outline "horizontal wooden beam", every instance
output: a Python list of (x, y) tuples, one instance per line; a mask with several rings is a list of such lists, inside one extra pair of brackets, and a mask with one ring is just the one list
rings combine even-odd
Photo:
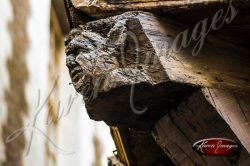
[(225, 1), (217, 0), (195, 0), (191, 1), (183, 0), (145, 0), (121, 0), (117, 1), (111, 0), (98, 0), (94, 1), (88, 0), (72, 0), (72, 2), (75, 7), (92, 16), (100, 18), (101, 17), (105, 17), (113, 15), (120, 14), (123, 12), (131, 10), (162, 10), (162, 9), (169, 10), (174, 9), (178, 10), (179, 8), (183, 8), (180, 10), (186, 10), (190, 8), (200, 6), (198, 7), (206, 6), (214, 4), (227, 4), (228, 1), (224, 0)]
[[(85, 20), (91, 16), (95, 18), (104, 18), (124, 13), (124, 12), (137, 10), (142, 11), (149, 11), (160, 16), (168, 18), (180, 23), (193, 27), (201, 20), (206, 19), (210, 22), (212, 21), (214, 16), (217, 15), (218, 17), (218, 12), (224, 16), (226, 14), (230, 15), (231, 7), (232, 7), (237, 11), (237, 15), (232, 22), (228, 25), (224, 25), (220, 28), (213, 32), (218, 38), (225, 40), (234, 44), (240, 45), (248, 48), (248, 40), (250, 36), (250, 30), (249, 26), (250, 22), (250, 17), (248, 13), (250, 9), (250, 1), (232, 0), (233, 1), (223, 0), (195, 0), (191, 1), (183, 0), (166, 0), (162, 1), (158, 0), (121, 0), (117, 1), (111, 0), (98, 0), (94, 1), (86, 0), (64, 0), (72, 4), (73, 2), (72, 8), (69, 8), (68, 11), (74, 19), (72, 21), (75, 23), (72, 23), (76, 25)], [(72, 12), (73, 7), (76, 12)], [(87, 20), (94, 20), (92, 18)], [(80, 16), (84, 14), (84, 17)]]
[[(177, 24), (169, 20), (159, 18), (150, 13), (144, 12), (130, 12), (117, 16), (90, 22), (79, 28), (72, 30), (68, 38), (65, 42), (66, 46), (67, 62), (74, 87), (78, 92), (82, 94), (85, 100), (87, 110), (91, 118), (95, 120), (103, 120), (111, 125), (121, 124), (142, 129), (149, 129), (156, 119), (162, 116), (167, 111), (177, 106), (183, 101), (195, 90), (200, 87), (215, 88), (229, 90), (250, 92), (250, 59), (249, 52), (243, 48), (223, 42), (213, 39), (207, 39), (198, 55), (193, 57), (192, 53), (197, 43), (193, 42), (186, 48), (183, 48), (179, 51), (173, 51), (175, 41), (187, 28), (183, 25)], [(146, 108), (148, 111), (146, 115), (136, 114), (132, 106), (137, 110), (142, 110)], [(186, 39), (182, 37), (180, 41)]]

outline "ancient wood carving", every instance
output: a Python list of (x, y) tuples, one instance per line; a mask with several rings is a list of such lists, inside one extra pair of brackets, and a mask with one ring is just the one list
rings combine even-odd
[[(77, 91), (83, 95), (89, 115), (92, 119), (99, 120), (103, 120), (111, 125), (118, 124), (132, 126), (136, 126), (142, 129), (150, 128), (149, 119), (140, 115), (136, 115), (131, 109), (131, 103), (130, 99), (131, 85), (135, 85), (135, 95), (134, 100), (137, 109), (142, 110), (148, 106), (148, 113), (153, 121), (170, 109), (175, 107), (185, 99), (191, 92), (200, 87), (219, 88), (238, 91), (250, 91), (250, 67), (248, 64), (250, 60), (247, 50), (236, 46), (232, 48), (230, 44), (211, 39), (211, 42), (217, 44), (217, 48), (212, 44), (205, 44), (198, 57), (191, 55), (195, 48), (190, 43), (190, 47), (184, 48), (178, 52), (173, 51), (174, 43), (178, 34), (181, 34), (186, 27), (179, 25), (168, 20), (161, 20), (150, 13), (140, 12), (130, 12), (122, 15), (96, 21), (90, 22), (71, 31), (66, 43), (67, 64), (69, 68), (73, 84)], [(241, 55), (240, 59), (237, 57)]]
[[(250, 35), (249, 24), (249, 2), (235, 0), (230, 3), (226, 1), (181, 1), (124, 0), (120, 1), (106, 0), (89, 1), (85, 0), (66, 0), (72, 21), (72, 30), (65, 41), (67, 58), (67, 64), (74, 87), (83, 97), (87, 111), (91, 119), (99, 121), (104, 120), (109, 126), (117, 126), (129, 131), (126, 135), (131, 142), (136, 142), (142, 135), (141, 131), (152, 134), (155, 140), (166, 154), (174, 165), (249, 165), (250, 161), (249, 155), (250, 149), (249, 121), (250, 115), (250, 60), (248, 39)], [(233, 139), (239, 142), (242, 147), (238, 153), (232, 156), (219, 158), (199, 155), (191, 148), (193, 143), (202, 138), (219, 136)], [(84, 13), (96, 18), (105, 18), (85, 23), (82, 17), (76, 17)], [(222, 13), (220, 21), (221, 29), (212, 20), (218, 19), (212, 13), (221, 8)], [(153, 12), (134, 11), (139, 9)], [(127, 143), (128, 147), (132, 149), (132, 145)], [(240, 27), (243, 33), (238, 33)], [(199, 20), (203, 17), (208, 19)], [(183, 18), (187, 13), (187, 17)]]

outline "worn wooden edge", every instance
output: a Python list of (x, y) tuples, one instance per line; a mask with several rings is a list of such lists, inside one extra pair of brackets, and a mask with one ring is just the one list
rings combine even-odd
[(133, 10), (144, 10), (161, 9), (170, 10), (176, 8), (178, 8), (185, 11), (186, 9), (190, 8), (204, 5), (221, 4), (225, 4), (229, 2), (230, 1), (224, 0), (198, 0), (188, 1), (184, 0), (178, 1), (180, 0), (172, 1), (146, 1), (142, 2), (142, 1), (138, 2), (134, 2), (132, 1), (120, 3), (119, 2), (113, 3), (109, 3), (108, 1), (100, 0), (96, 1), (80, 0), (72, 0), (73, 5), (78, 9), (91, 15), (95, 17), (100, 18), (106, 16), (110, 16), (115, 14), (119, 14), (122, 12)]

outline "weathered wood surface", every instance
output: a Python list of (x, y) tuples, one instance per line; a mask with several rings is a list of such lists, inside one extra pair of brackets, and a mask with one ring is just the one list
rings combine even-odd
[(241, 152), (235, 156), (225, 157), (218, 157), (201, 155), (195, 152), (192, 148), (192, 144), (197, 141), (205, 138), (218, 137), (222, 137), (231, 139), (236, 140), (240, 142), (236, 136), (230, 128), (220, 116), (216, 110), (206, 99), (202, 91), (200, 90), (195, 92), (183, 103), (176, 108), (170, 111), (161, 119), (156, 123), (155, 128), (153, 134), (156, 140), (165, 152), (172, 160), (175, 165), (187, 166), (194, 165), (216, 165), (220, 166), (225, 165), (225, 166), (232, 165), (244, 165), (246, 166), (250, 164), (250, 155), (243, 146)]
[[(90, 0), (72, 0), (73, 5), (77, 8), (90, 15), (96, 17), (101, 18), (113, 15), (120, 14), (127, 11), (134, 10), (144, 10), (156, 12), (159, 11), (170, 13), (175, 13), (179, 11), (184, 12), (189, 11), (189, 9), (198, 8), (202, 9), (201, 12), (207, 11), (211, 11), (211, 9), (219, 7), (222, 7), (228, 4), (230, 2), (227, 0), (194, 0), (190, 1), (186, 0), (98, 0), (94, 1)], [(233, 0), (233, 1), (238, 3), (240, 1), (238, 0)]]
[[(124, 12), (138, 10), (149, 11), (163, 17), (166, 17), (180, 23), (187, 25), (191, 27), (195, 26), (200, 20), (206, 19), (211, 22), (216, 13), (229, 14), (231, 9), (230, 6), (232, 6), (237, 11), (237, 15), (235, 19), (229, 25), (225, 25), (216, 30), (209, 33), (213, 33), (219, 38), (231, 43), (239, 45), (248, 48), (248, 40), (250, 36), (250, 30), (249, 26), (250, 22), (250, 17), (249, 13), (250, 9), (250, 1), (234, 0), (195, 0), (191, 1), (183, 0), (162, 0), (164, 1), (156, 0), (136, 0), (132, 1), (128, 0), (98, 0), (94, 1), (86, 0), (65, 0), (72, 4), (70, 9), (67, 11), (72, 14), (71, 17), (76, 18), (73, 22), (73, 24), (78, 25), (80, 18), (84, 18), (81, 20), (86, 20), (86, 18), (90, 18), (86, 14), (96, 18), (106, 18), (106, 17), (124, 13)], [(73, 7), (76, 12), (71, 12)], [(77, 19), (75, 13), (80, 16)], [(85, 18), (81, 16), (83, 14)]]
[(205, 88), (203, 92), (206, 98), (214, 107), (218, 114), (222, 117), (239, 139), (242, 144), (247, 150), (250, 154), (250, 95), (249, 93), (245, 94), (215, 89), (211, 89)]
[[(80, 26), (78, 25), (81, 25), (93, 20), (93, 18), (92, 18), (86, 14), (82, 12), (73, 6), (72, 1), (70, 0), (63, 0), (64, 2), (64, 6), (66, 11), (67, 19), (70, 29), (72, 29), (78, 27)], [(61, 0), (57, 0), (54, 2), (61, 2)]]
[[(250, 59), (249, 52), (240, 47), (213, 40), (207, 42), (198, 56), (192, 56), (191, 52), (193, 48), (192, 44), (187, 48), (183, 49), (179, 52), (173, 52), (171, 47), (176, 35), (185, 30), (185, 26), (174, 23), (168, 20), (157, 18), (153, 14), (142, 12), (129, 12), (121, 15), (88, 23), (77, 29), (72, 30), (68, 38), (65, 42), (66, 46), (67, 62), (74, 87), (80, 93), (84, 96), (87, 110), (91, 118), (95, 120), (103, 120), (111, 125), (121, 124), (126, 125), (135, 126), (141, 129), (149, 129), (153, 123), (150, 119), (154, 121), (163, 115), (166, 111), (175, 107), (184, 100), (191, 93), (198, 87), (220, 88), (224, 89), (250, 92)], [(131, 110), (130, 93), (132, 84), (136, 84), (135, 89), (134, 103), (138, 110), (148, 107), (148, 112), (144, 115), (137, 115)]]
[(250, 63), (249, 59), (250, 55), (248, 50), (241, 50), (241, 48), (231, 44), (227, 45), (216, 43), (216, 41), (210, 40), (211, 44), (206, 43), (203, 49), (198, 56), (192, 56), (190, 51), (185, 50), (178, 53), (173, 53), (172, 56), (167, 57), (165, 56), (161, 57), (161, 61), (164, 67), (167, 74), (171, 80), (177, 80), (178, 82), (196, 84), (200, 85), (202, 87), (208, 87), (213, 88), (226, 89), (238, 91), (244, 91), (249, 92), (250, 84)]
[[(116, 127), (118, 128), (119, 136), (118, 136), (120, 140), (118, 141), (115, 133), (111, 132), (113, 138), (117, 148), (117, 155), (122, 162), (126, 165), (133, 166), (166, 166), (164, 165), (172, 166), (173, 164), (171, 160), (166, 156), (164, 152), (160, 147), (155, 141), (151, 133), (149, 132), (140, 132), (130, 129), (122, 127)], [(126, 153), (126, 157), (128, 159), (124, 161), (124, 153)], [(123, 149), (123, 152), (121, 152), (121, 149)]]
[[(157, 120), (164, 112), (163, 108), (171, 108), (175, 107), (187, 97), (196, 88), (188, 85), (183, 85), (170, 81), (165, 73), (164, 69), (159, 60), (158, 50), (153, 46), (144, 31), (140, 22), (149, 18), (156, 19), (152, 14), (133, 12), (116, 17), (90, 22), (78, 29), (73, 30), (66, 41), (67, 64), (69, 68), (73, 84), (76, 90), (84, 96), (87, 110), (91, 118), (95, 120), (102, 120), (111, 125), (117, 125), (119, 124), (128, 125), (139, 128), (142, 130), (150, 129), (152, 123), (150, 120)], [(134, 102), (137, 109), (141, 110), (148, 106), (147, 114), (143, 115), (137, 115), (131, 110), (130, 103), (131, 85), (135, 84)], [(151, 24), (144, 27), (151, 30)], [(139, 49), (135, 47), (137, 42), (140, 46)], [(121, 50), (124, 46), (124, 52)]]
[[(71, 18), (76, 19), (72, 21), (72, 27), (78, 27), (71, 32), (66, 42), (67, 65), (69, 69), (73, 84), (76, 90), (83, 95), (90, 118), (97, 120), (103, 120), (110, 125), (118, 125), (131, 127), (140, 130), (150, 130), (155, 123), (154, 138), (176, 165), (250, 165), (250, 159), (249, 155), (250, 147), (249, 143), (250, 137), (249, 119), (250, 115), (249, 96), (241, 94), (240, 92), (250, 93), (250, 56), (248, 48), (248, 41), (250, 33), (248, 24), (249, 20), (249, 2), (236, 0), (232, 3), (241, 10), (232, 25), (227, 25), (220, 30), (212, 33), (219, 36), (208, 35), (204, 46), (197, 56), (191, 56), (198, 41), (191, 41), (187, 47), (176, 52), (172, 50), (173, 43), (178, 35), (189, 27), (158, 17), (163, 15), (182, 23), (192, 26), (205, 17), (211, 18), (219, 8), (226, 9), (229, 1), (205, 1), (182, 1), (122, 0), (124, 1), (104, 0), (91, 1), (87, 0), (72, 0), (73, 4), (67, 0)], [(196, 141), (208, 137), (225, 137), (239, 141), (243, 146), (240, 153), (235, 156), (227, 157), (216, 157), (202, 156), (192, 150), (192, 144)], [(144, 12), (130, 12), (117, 16), (88, 23), (79, 27), (83, 18), (84, 12), (96, 18), (101, 18), (122, 13), (129, 10), (147, 10), (159, 14), (158, 16)], [(134, 105), (140, 110), (147, 108), (147, 112), (143, 115), (135, 114), (131, 109), (131, 85), (135, 85)], [(185, 42), (185, 38), (181, 35), (180, 39)], [(229, 42), (221, 41), (215, 38), (219, 38)], [(204, 89), (195, 92), (199, 87)], [(190, 42), (188, 37), (185, 44)], [(82, 15), (79, 20), (78, 14)], [(193, 32), (191, 28), (189, 34)], [(239, 29), (244, 30), (239, 33)]]
[[(226, 24), (216, 30), (208, 32), (210, 33), (208, 34), (212, 34), (218, 38), (227, 42), (245, 47), (245, 48), (249, 48), (250, 28), (249, 26), (250, 22), (250, 17), (249, 13), (250, 9), (250, 1), (232, 1), (231, 5), (237, 12), (236, 16), (232, 22), (229, 23), (231, 24)], [(223, 13), (223, 16), (230, 11), (229, 4), (224, 5), (215, 4), (213, 5), (206, 5), (197, 7), (189, 8), (182, 8), (170, 10), (163, 10), (165, 11), (158, 13), (157, 11), (156, 13), (180, 23), (184, 24), (188, 26), (193, 27), (202, 20), (207, 19), (209, 23), (210, 22), (212, 21), (214, 16), (218, 13)]]

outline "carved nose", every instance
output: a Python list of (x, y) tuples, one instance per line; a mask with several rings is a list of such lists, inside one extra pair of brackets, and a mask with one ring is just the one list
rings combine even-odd
[(75, 57), (72, 55), (70, 55), (66, 57), (66, 66), (70, 69), (71, 69), (77, 66), (77, 62), (75, 61)]

